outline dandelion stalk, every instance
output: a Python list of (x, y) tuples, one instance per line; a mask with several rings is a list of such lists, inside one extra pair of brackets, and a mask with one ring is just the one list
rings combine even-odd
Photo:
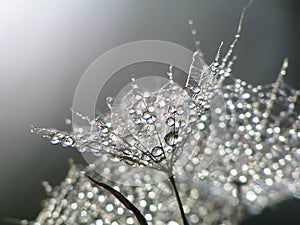
[(179, 208), (183, 222), (184, 225), (189, 225), (189, 224), (186, 218), (184, 211), (182, 202), (177, 188), (175, 180), (174, 175), (171, 175), (169, 178), (169, 180), (171, 184), (175, 194), (176, 198)]
[(137, 208), (122, 194), (110, 186), (104, 183), (97, 181), (91, 177), (89, 175), (85, 174), (86, 177), (94, 183), (110, 192), (112, 194), (128, 209), (133, 212), (133, 213), (136, 217), (140, 225), (148, 225), (148, 224), (145, 218), (138, 208)]

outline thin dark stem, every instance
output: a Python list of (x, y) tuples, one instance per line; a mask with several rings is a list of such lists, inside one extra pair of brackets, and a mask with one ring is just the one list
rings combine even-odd
[(126, 208), (133, 212), (133, 213), (136, 217), (140, 225), (148, 225), (148, 224), (145, 218), (138, 208), (137, 208), (122, 194), (110, 186), (104, 183), (97, 181), (91, 177), (89, 175), (85, 174), (86, 177), (99, 186), (103, 187), (105, 189), (115, 196)]
[(238, 225), (240, 223), (243, 216), (243, 212), (242, 197), (242, 187), (244, 184), (238, 181), (234, 181), (233, 183), (235, 184), (237, 192), (238, 203), (235, 208), (234, 218), (233, 219), (233, 223), (234, 225)]
[(170, 175), (172, 176), (169, 176), (169, 180), (173, 188), (176, 198), (180, 211), (183, 222), (184, 225), (189, 225), (188, 221), (187, 220), (184, 212), (183, 207), (179, 194), (176, 184), (174, 177), (174, 175)]

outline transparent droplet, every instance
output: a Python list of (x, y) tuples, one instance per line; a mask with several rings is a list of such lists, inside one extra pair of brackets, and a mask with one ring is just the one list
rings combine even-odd
[(133, 120), (134, 124), (138, 125), (142, 123), (140, 122), (142, 122), (140, 118), (136, 118), (135, 120), (134, 118), (134, 122)]
[(156, 120), (156, 116), (154, 115), (151, 116), (151, 117), (146, 120), (147, 124), (153, 124)]
[(175, 132), (171, 132), (167, 134), (164, 139), (167, 144), (167, 145), (171, 146), (175, 146), (178, 138), (178, 134), (176, 132), (174, 133)]
[(142, 98), (142, 96), (140, 95), (135, 95), (134, 99), (137, 101), (141, 100)]
[(188, 107), (191, 109), (195, 108), (196, 104), (192, 101), (190, 101)]
[(125, 163), (131, 166), (135, 165), (136, 163), (133, 161), (128, 159), (123, 161), (125, 162)]
[(176, 108), (174, 106), (170, 106), (168, 109), (168, 111), (171, 115), (172, 114), (176, 113)]
[(128, 114), (133, 114), (135, 111), (135, 109), (133, 108), (129, 108), (128, 110)]
[(127, 149), (122, 152), (127, 156), (132, 156), (133, 155), (132, 152), (133, 151), (131, 151)]
[(150, 92), (147, 91), (143, 93), (144, 98), (149, 98), (150, 96)]
[(141, 159), (144, 161), (149, 161), (150, 159), (150, 157), (148, 155), (144, 154), (141, 156)]
[(257, 199), (257, 195), (252, 191), (248, 191), (246, 194), (246, 198), (250, 201), (255, 201)]
[(107, 97), (106, 99), (106, 103), (109, 108), (111, 109), (112, 107), (113, 102), (113, 98), (111, 97)]
[(50, 143), (55, 145), (56, 144), (60, 143), (60, 138), (56, 135), (55, 135), (50, 139)]
[(201, 91), (200, 87), (196, 86), (197, 87), (193, 87), (192, 86), (191, 91), (193, 94), (197, 94)]
[(166, 120), (166, 122), (167, 126), (172, 127), (170, 126), (174, 126), (175, 122), (174, 118), (170, 117)]
[(163, 154), (163, 150), (162, 147), (158, 146), (157, 146), (153, 148), (151, 152), (151, 153), (154, 157), (158, 157), (162, 155)]
[(107, 126), (103, 126), (101, 127), (100, 128), (100, 135), (103, 136), (107, 136), (107, 135), (109, 132), (109, 130)]
[(65, 124), (68, 125), (70, 125), (72, 123), (71, 118), (70, 120), (69, 118), (65, 120)]
[(62, 146), (65, 147), (71, 147), (74, 143), (74, 142), (73, 138), (69, 136), (65, 136), (62, 142), (61, 143)]
[(94, 149), (90, 148), (92, 149), (89, 150), (94, 156), (99, 157), (103, 154), (99, 151), (100, 150)]
[(178, 115), (182, 115), (184, 113), (184, 109), (182, 105), (178, 106), (177, 109), (176, 114)]
[(146, 120), (150, 118), (151, 116), (151, 114), (147, 111), (142, 114), (142, 118)]

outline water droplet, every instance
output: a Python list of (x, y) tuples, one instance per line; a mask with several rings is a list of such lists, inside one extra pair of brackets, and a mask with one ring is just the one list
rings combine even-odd
[(185, 120), (180, 120), (179, 123), (180, 127), (185, 127), (186, 125), (186, 124)]
[(99, 157), (103, 154), (98, 150), (96, 149), (91, 149), (93, 148), (89, 149), (89, 150), (94, 156)]
[(196, 104), (192, 101), (190, 101), (188, 107), (190, 108), (188, 109), (192, 109), (195, 108)]
[(168, 111), (171, 115), (172, 114), (176, 113), (176, 108), (173, 106), (169, 106)]
[(131, 160), (124, 160), (125, 163), (132, 166), (136, 164), (137, 163)]
[(191, 88), (191, 92), (194, 94), (198, 94), (201, 90), (199, 86), (196, 86)]
[(141, 100), (142, 98), (142, 96), (140, 95), (135, 95), (134, 99), (137, 101)]
[(65, 124), (68, 125), (70, 125), (72, 123), (71, 118), (70, 120), (69, 118), (65, 120)]
[(66, 136), (62, 133), (57, 133), (51, 138), (50, 143), (53, 144), (57, 144)]
[(109, 132), (109, 128), (106, 126), (101, 126), (99, 131), (101, 136), (107, 136)]
[(167, 134), (164, 139), (167, 144), (167, 145), (171, 146), (175, 146), (178, 138), (178, 134), (173, 132), (171, 132)]
[(147, 124), (153, 124), (156, 120), (156, 116), (154, 115), (151, 116), (151, 117), (146, 120)]
[(129, 108), (128, 110), (128, 114), (133, 114), (135, 111), (135, 109), (133, 108)]
[(83, 146), (80, 146), (77, 148), (80, 153), (84, 153), (87, 152), (87, 148)]
[(170, 117), (166, 120), (166, 122), (167, 126), (171, 127), (172, 126), (176, 123), (175, 122), (174, 118)]
[(144, 154), (141, 156), (141, 160), (145, 161), (149, 161), (150, 159), (150, 157), (148, 155)]
[(250, 201), (255, 201), (257, 199), (257, 195), (253, 192), (252, 191), (248, 191), (246, 194), (246, 198)]
[(114, 156), (110, 157), (110, 160), (113, 162), (120, 162), (120, 159), (118, 157)]
[(184, 113), (184, 109), (182, 105), (178, 106), (177, 109), (176, 114), (178, 115), (182, 115)]
[(39, 132), (38, 131), (38, 128), (37, 127), (31, 126), (31, 128), (30, 132), (35, 133)]
[(106, 99), (106, 103), (109, 108), (111, 109), (112, 107), (113, 102), (113, 98), (111, 97), (107, 97)]
[(74, 143), (74, 142), (73, 138), (69, 136), (65, 136), (62, 142), (61, 143), (62, 147), (71, 147)]
[(149, 98), (150, 96), (150, 92), (147, 91), (143, 93), (144, 98)]
[(131, 151), (127, 149), (122, 152), (127, 156), (132, 156), (133, 155)]
[(134, 120), (134, 124), (138, 125), (142, 123), (140, 122), (142, 122), (140, 118), (137, 118)]
[(163, 150), (162, 147), (158, 146), (157, 146), (153, 148), (151, 152), (151, 153), (154, 157), (158, 157), (162, 155), (163, 154)]
[(151, 114), (147, 111), (143, 113), (142, 118), (146, 120), (150, 118), (151, 116)]
[(152, 106), (149, 106), (148, 109), (149, 112), (154, 112), (155, 110), (156, 109)]
[(161, 100), (158, 102), (158, 106), (161, 108), (165, 107), (166, 103), (166, 101), (165, 100)]
[(169, 67), (169, 71), (167, 73), (169, 80), (172, 81), (173, 79), (173, 74), (172, 69), (173, 71), (173, 67), (171, 64)]
[(60, 141), (59, 137), (56, 135), (55, 135), (50, 139), (50, 143), (54, 145), (59, 143)]

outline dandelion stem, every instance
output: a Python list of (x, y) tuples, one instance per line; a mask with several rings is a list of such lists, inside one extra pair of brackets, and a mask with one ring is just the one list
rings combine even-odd
[(135, 215), (140, 225), (148, 225), (148, 224), (145, 218), (138, 208), (137, 208), (122, 194), (110, 186), (104, 183), (97, 181), (88, 175), (86, 174), (84, 175), (91, 181), (101, 187), (105, 189), (115, 196), (121, 203)]
[(179, 194), (176, 184), (174, 177), (174, 175), (170, 175), (172, 176), (169, 176), (169, 180), (173, 188), (176, 198), (180, 211), (183, 222), (184, 225), (189, 225), (188, 221), (187, 220), (184, 212), (183, 207)]

